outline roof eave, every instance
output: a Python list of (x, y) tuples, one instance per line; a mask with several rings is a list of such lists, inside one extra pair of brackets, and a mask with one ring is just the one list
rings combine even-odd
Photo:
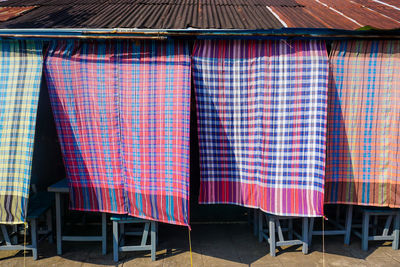
[(400, 29), (388, 30), (352, 30), (330, 29), (302, 28), (261, 29), (257, 30), (227, 29), (196, 29), (192, 28), (186, 29), (149, 29), (127, 28), (56, 28), (52, 29), (48, 28), (32, 28), (30, 29), (0, 29), (0, 37), (5, 38), (48, 38), (52, 39), (57, 38), (67, 39), (71, 38), (75, 39), (157, 39), (180, 38), (189, 38), (205, 39), (212, 38), (216, 39), (225, 38), (256, 39), (272, 39), (277, 38), (281, 39), (290, 38), (316, 38), (333, 39), (344, 38), (383, 39), (387, 38), (392, 39), (400, 39)]

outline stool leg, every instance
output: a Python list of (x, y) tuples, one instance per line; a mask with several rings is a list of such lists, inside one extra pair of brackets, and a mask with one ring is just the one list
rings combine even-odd
[(344, 244), (347, 245), (351, 244), (350, 243), (350, 240), (352, 224), (352, 223), (353, 205), (349, 205), (347, 208), (346, 218), (345, 227), (345, 232), (346, 230)]
[(388, 234), (390, 229), (391, 223), (392, 225), (393, 215), (391, 215), (387, 217), (383, 232), (382, 236), (388, 236)]
[(144, 225), (144, 227), (142, 237), (141, 246), (145, 246), (147, 243), (149, 231), (149, 227), (150, 229), (150, 233), (152, 230), (152, 226), (151, 222), (146, 222)]
[(293, 240), (293, 219), (289, 219), (288, 222), (288, 236), (289, 240)]
[(309, 233), (308, 243), (309, 241), (309, 245), (310, 247), (312, 243), (313, 233), (314, 219), (315, 221), (314, 217), (311, 217), (310, 220), (308, 235)]
[(31, 238), (32, 246), (33, 260), (37, 260), (38, 256), (37, 249), (37, 221), (38, 220), (34, 219), (30, 221), (31, 225)]
[(121, 240), (119, 240), (120, 245), (123, 246), (125, 245), (125, 225), (126, 224), (122, 223), (119, 225), (120, 229), (119, 227), (121, 238)]
[(18, 225), (14, 225), (12, 226), (12, 230), (14, 234), (14, 236), (12, 238), (12, 244), (17, 244), (18, 242), (18, 234), (17, 236), (18, 229)]
[(61, 255), (62, 253), (62, 234), (61, 211), (61, 206), (62, 208), (61, 202), (61, 198), (60, 193), (56, 193), (55, 195), (56, 209), (56, 235), (57, 251), (57, 255)]
[(400, 213), (398, 212), (395, 217), (394, 224), (393, 234), (394, 238), (392, 245), (392, 247), (394, 250), (398, 250), (399, 248), (399, 244), (400, 226)]
[(46, 221), (49, 233), (48, 240), (48, 241), (51, 245), (53, 242), (53, 231), (52, 216), (52, 212), (51, 208), (47, 211), (46, 216)]
[(379, 216), (373, 216), (373, 226), (372, 228), (373, 236), (376, 236), (377, 234), (378, 217)]
[(339, 223), (340, 223), (340, 217), (341, 217), (340, 215), (341, 211), (340, 213), (341, 209), (341, 205), (336, 205), (336, 222)]
[(258, 241), (261, 242), (263, 241), (263, 218), (262, 214), (259, 214), (258, 219)]
[(106, 255), (107, 251), (107, 246), (106, 248), (107, 244), (106, 239), (107, 239), (106, 234), (106, 223), (107, 225), (106, 218), (106, 213), (102, 213), (102, 254), (105, 255)]
[(159, 223), (155, 222), (156, 232), (156, 246), (158, 246), (158, 224)]
[(362, 231), (362, 250), (366, 251), (368, 250), (368, 246), (369, 228), (369, 218), (370, 216), (368, 212), (364, 212), (363, 214)]
[(275, 228), (277, 232), (279, 242), (280, 241), (285, 241), (284, 238), (282, 229), (281, 224), (281, 220), (277, 219), (275, 221)]
[(303, 254), (308, 254), (308, 219), (309, 218), (305, 217), (302, 219), (303, 223), (303, 228), (302, 232), (303, 240), (302, 250)]
[(119, 251), (119, 247), (118, 238), (119, 238), (118, 233), (118, 223), (114, 221), (113, 222), (113, 257), (115, 262), (117, 262), (119, 261), (119, 257), (118, 255)]
[(269, 236), (270, 254), (273, 257), (277, 256), (276, 255), (276, 250), (275, 233), (275, 222), (274, 218), (270, 217), (269, 218)]
[(156, 259), (156, 228), (155, 223), (153, 220), (151, 223), (151, 257), (152, 261), (155, 261)]
[(2, 224), (3, 225), (0, 225), (3, 237), (4, 240), (3, 240), (6, 244), (6, 246), (11, 246), (12, 244), (9, 237), (6, 225)]

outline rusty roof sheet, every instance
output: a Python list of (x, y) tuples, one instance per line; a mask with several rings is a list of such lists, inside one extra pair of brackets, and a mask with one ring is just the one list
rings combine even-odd
[[(376, 2), (372, 0), (353, 0), (353, 2), (361, 4), (364, 7), (379, 13), (384, 16), (386, 16), (396, 20), (400, 19), (400, 8), (398, 9)], [(397, 5), (400, 6), (400, 4)]]
[(392, 5), (398, 7), (399, 7), (399, 3), (400, 4), (398, 0), (380, 0), (380, 2), (386, 3), (388, 5)]
[(260, 29), (301, 28), (321, 28), (354, 30), (368, 25), (376, 28), (387, 29), (400, 29), (400, 0), (254, 0), (7, 0), (0, 3), (0, 8), (17, 9), (28, 8), (23, 15), (10, 18), (0, 21), (0, 28), (128, 28), (151, 29), (185, 29), (189, 28), (210, 29), (244, 29), (253, 30)]
[(19, 16), (25, 12), (26, 12), (35, 8), (35, 6), (25, 6), (21, 7), (0, 7), (0, 22), (6, 21), (12, 18)]
[[(361, 27), (360, 25), (349, 19), (342, 17), (337, 13), (330, 9), (330, 8), (320, 4), (313, 0), (296, 0), (305, 6), (302, 8), (280, 8), (272, 7), (271, 9), (280, 17), (282, 21), (286, 23), (287, 27), (294, 28), (319, 28), (342, 29), (349, 29), (353, 30)], [(315, 25), (319, 23), (319, 27)]]
[(302, 7), (271, 7), (271, 9), (288, 28), (323, 28), (336, 29), (355, 30), (368, 25), (380, 29), (396, 29), (400, 28), (400, 2), (395, 6), (382, 4), (384, 0), (377, 2), (373, 0), (296, 0)]
[(241, 5), (211, 5), (207, 4), (203, 5), (183, 4), (176, 5), (164, 4), (144, 4), (140, 3), (132, 4), (120, 4), (99, 3), (94, 4), (63, 6), (43, 6), (23, 16), (4, 23), (0, 23), (0, 27), (7, 28), (77, 28), (81, 27), (90, 28), (133, 28), (156, 29), (181, 29), (192, 28), (215, 29), (266, 29), (282, 28), (283, 26), (275, 16), (265, 8), (260, 8), (259, 6)]
[[(344, 0), (337, 0), (333, 1), (329, 0), (318, 0), (322, 3), (325, 4), (343, 14), (342, 16), (346, 16), (354, 20), (363, 26), (368, 25), (378, 28), (383, 29), (387, 29), (400, 28), (400, 22), (395, 19), (390, 17), (384, 16), (378, 12), (372, 10), (352, 1)], [(398, 5), (400, 6), (400, 2)]]
[(280, 19), (286, 23), (285, 27), (294, 28), (326, 28), (330, 26), (317, 17), (310, 14), (308, 9), (301, 8), (281, 7), (271, 7), (272, 11), (279, 16)]

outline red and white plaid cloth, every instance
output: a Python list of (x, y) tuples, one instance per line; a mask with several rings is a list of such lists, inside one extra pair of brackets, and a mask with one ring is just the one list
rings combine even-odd
[(45, 68), (47, 81), (71, 191), (71, 208), (77, 210), (96, 211), (127, 214), (137, 217), (188, 226), (189, 174), (190, 85), (190, 58), (187, 43), (169, 41), (165, 42), (152, 41), (130, 42), (77, 42), (51, 42), (45, 61)]

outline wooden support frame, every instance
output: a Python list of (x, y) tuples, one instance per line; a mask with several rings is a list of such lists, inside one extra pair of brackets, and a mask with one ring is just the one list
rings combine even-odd
[[(276, 247), (295, 245), (302, 245), (302, 250), (303, 254), (308, 254), (309, 240), (308, 230), (309, 226), (308, 221), (309, 217), (299, 217), (279, 216), (267, 214), (261, 215), (260, 213), (259, 220), (259, 241), (265, 240), (269, 243), (270, 249), (270, 255), (274, 257), (276, 256)], [(302, 233), (300, 234), (296, 233), (293, 229), (293, 219), (302, 219)], [(288, 224), (287, 228), (281, 227), (281, 220), (287, 220)], [(288, 232), (289, 239), (285, 240), (283, 232)], [(268, 224), (267, 228), (264, 228), (264, 221), (263, 217), (265, 217), (265, 220)], [(297, 239), (293, 239), (294, 235)], [(278, 240), (275, 238), (278, 237)]]
[(312, 241), (312, 239), (314, 235), (320, 236), (324, 234), (325, 235), (344, 235), (344, 244), (349, 246), (350, 242), (352, 223), (353, 205), (347, 205), (346, 212), (345, 221), (345, 225), (343, 226), (340, 222), (340, 212), (339, 205), (336, 214), (336, 220), (329, 219), (327, 222), (335, 226), (337, 228), (334, 230), (327, 230), (323, 231), (319, 230), (314, 230), (314, 223), (315, 219), (314, 217), (310, 218), (309, 233), (309, 244), (311, 247)]
[(30, 230), (31, 244), (27, 245), (22, 244), (18, 244), (17, 231), (18, 233), (18, 225), (11, 225), (12, 230), (11, 234), (8, 233), (6, 224), (1, 224), (0, 227), (2, 233), (4, 245), (0, 246), (0, 250), (32, 250), (33, 261), (38, 259), (38, 245), (39, 239), (38, 237), (40, 233), (44, 236), (41, 238), (48, 238), (50, 243), (52, 240), (52, 232), (53, 230), (51, 216), (51, 209), (46, 210), (46, 219), (48, 230), (39, 233), (37, 227), (38, 221), (38, 217), (32, 218), (28, 218), (28, 223)]
[(93, 236), (69, 236), (63, 235), (62, 224), (63, 202), (63, 198), (61, 194), (65, 195), (69, 194), (69, 189), (67, 180), (66, 178), (48, 187), (48, 191), (55, 193), (56, 220), (56, 235), (57, 255), (62, 255), (62, 241), (66, 241), (87, 242), (96, 241), (101, 242), (102, 250), (102, 254), (106, 256), (107, 250), (107, 242), (106, 227), (107, 217), (106, 213), (101, 213), (101, 235)]
[[(156, 246), (158, 241), (157, 234), (158, 231), (157, 222), (134, 218), (121, 219), (113, 217), (111, 217), (112, 222), (113, 226), (113, 258), (115, 262), (119, 262), (119, 252), (136, 251), (144, 251), (149, 250), (151, 253), (151, 257), (152, 261), (156, 261)], [(127, 235), (142, 236), (141, 240), (140, 245), (136, 245), (132, 246), (125, 245), (125, 236), (129, 236)], [(127, 231), (126, 230), (125, 224), (140, 224), (144, 224), (143, 230)], [(150, 244), (147, 244), (149, 233), (150, 231)]]
[[(399, 249), (400, 227), (400, 209), (380, 208), (375, 208), (361, 207), (362, 219), (361, 232), (354, 230), (354, 234), (361, 239), (361, 247), (363, 251), (368, 251), (368, 241), (392, 241), (392, 247), (395, 251)], [(382, 234), (378, 234), (378, 216), (386, 216), (386, 220), (382, 232)], [(393, 229), (391, 234), (389, 234), (392, 223), (393, 225)], [(372, 226), (370, 223), (372, 220)], [(369, 233), (372, 232), (372, 235)]]

